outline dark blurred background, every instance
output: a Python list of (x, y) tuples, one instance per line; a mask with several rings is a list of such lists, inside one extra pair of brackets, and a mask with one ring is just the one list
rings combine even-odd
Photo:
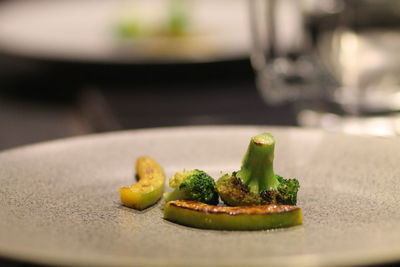
[[(165, 60), (144, 56), (139, 59), (135, 57), (95, 58), (88, 59), (85, 55), (73, 55), (69, 57), (63, 54), (65, 46), (53, 52), (52, 42), (47, 40), (33, 44), (19, 28), (10, 33), (14, 29), (3, 25), (0, 30), (0, 150), (41, 141), (77, 135), (138, 128), (168, 126), (230, 124), (254, 124), (295, 125), (295, 119), (289, 106), (268, 107), (259, 96), (254, 83), (254, 73), (251, 66), (248, 54), (243, 52), (221, 57), (216, 53), (198, 59), (169, 57)], [(35, 37), (36, 30), (39, 36), (51, 35), (51, 30), (39, 28), (42, 24), (46, 24), (46, 19), (38, 20), (36, 16), (46, 17), (46, 8), (51, 12), (54, 7), (47, 7), (51, 1), (37, 0), (37, 9), (25, 10), (23, 1), (0, 0), (0, 23), (10, 23), (21, 15), (26, 17), (26, 25), (18, 25)], [(64, 23), (57, 29), (57, 34), (70, 31), (68, 24)], [(79, 40), (86, 31), (82, 29), (70, 37)], [(247, 19), (246, 1), (242, 1), (243, 19)], [(82, 19), (79, 14), (71, 15), (71, 24)], [(79, 1), (70, 1), (70, 6), (79, 5)], [(235, 46), (233, 42), (225, 42), (224, 46)], [(60, 7), (69, 5), (60, 0)], [(30, 49), (35, 46), (41, 45), (40, 49)], [(132, 53), (141, 54), (140, 48)], [(250, 46), (250, 39), (243, 40)], [(90, 17), (84, 23), (90, 24)], [(96, 5), (95, 1), (85, 1)], [(42, 51), (52, 51), (47, 54)], [(15, 34), (18, 38), (12, 39)], [(86, 32), (91, 30), (88, 26)]]

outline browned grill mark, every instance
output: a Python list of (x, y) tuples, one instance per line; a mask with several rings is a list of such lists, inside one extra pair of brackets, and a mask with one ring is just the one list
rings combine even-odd
[(222, 206), (217, 206), (205, 204), (200, 202), (183, 200), (169, 201), (168, 205), (195, 211), (200, 212), (215, 214), (224, 214), (233, 216), (242, 215), (257, 215), (272, 214), (290, 212), (299, 209), (297, 206), (285, 205), (278, 205), (274, 204), (255, 206), (238, 206), (234, 207)]
[(254, 144), (258, 146), (260, 146), (267, 145), (265, 143), (253, 141)]

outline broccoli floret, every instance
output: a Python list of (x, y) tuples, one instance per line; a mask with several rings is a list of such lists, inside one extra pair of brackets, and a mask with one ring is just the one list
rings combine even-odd
[(253, 205), (276, 204), (296, 205), (297, 199), (297, 193), (300, 186), (298, 180), (294, 179), (286, 179), (274, 173), (273, 169), (273, 165), (275, 141), (273, 136), (267, 132), (252, 138), (242, 162), (242, 166), (240, 170), (229, 175), (224, 175), (217, 181), (216, 186), (218, 193), (225, 204), (232, 206), (244, 206)]
[(171, 2), (170, 0), (169, 15), (167, 25), (167, 33), (171, 34), (173, 36), (180, 36), (185, 34), (187, 30), (189, 15), (188, 17), (187, 6), (184, 0), (172, 0)]
[(224, 203), (230, 206), (240, 206), (259, 205), (263, 205), (263, 200), (258, 193), (256, 194), (250, 191), (248, 186), (242, 183), (241, 179), (237, 178), (235, 172), (231, 175), (227, 174), (218, 179), (217, 184), (217, 190), (221, 198)]
[(279, 182), (279, 184), (276, 190), (265, 190), (260, 193), (261, 198), (265, 200), (266, 203), (274, 203), (288, 205), (296, 205), (297, 201), (297, 193), (300, 186), (298, 180), (296, 179), (286, 179), (278, 175), (276, 175), (277, 178)]
[(209, 204), (218, 204), (218, 194), (215, 187), (215, 182), (213, 178), (203, 171), (195, 169), (191, 171), (184, 171), (176, 173), (173, 177), (170, 178), (169, 183), (170, 187), (175, 188), (173, 191), (164, 194), (164, 199), (166, 202), (174, 200), (193, 200)]

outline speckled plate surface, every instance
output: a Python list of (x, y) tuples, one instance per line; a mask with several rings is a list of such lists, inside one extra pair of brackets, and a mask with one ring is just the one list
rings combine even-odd
[[(241, 266), (260, 265), (306, 265), (344, 265), (378, 263), (400, 260), (400, 212), (398, 206), (400, 199), (400, 139), (351, 136), (292, 128), (234, 127), (182, 127), (121, 132), (74, 138), (44, 143), (0, 152), (0, 256), (40, 263), (63, 265), (173, 265), (177, 266), (200, 265), (237, 265)], [(238, 169), (249, 138), (263, 131), (270, 131), (277, 139), (275, 171), (284, 176), (297, 177), (302, 185), (298, 204), (304, 209), (304, 225), (287, 229), (267, 231), (242, 231), (236, 232), (193, 229), (168, 222), (162, 219), (161, 203), (141, 213), (121, 206), (119, 202), (118, 188), (133, 182), (133, 162), (137, 156), (149, 155), (157, 159), (164, 167), (168, 176), (182, 169), (200, 168), (215, 176)]]

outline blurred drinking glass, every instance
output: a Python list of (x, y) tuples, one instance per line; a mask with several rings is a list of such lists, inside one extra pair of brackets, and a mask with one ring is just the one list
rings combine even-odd
[[(291, 101), (298, 110), (298, 121), (300, 125), (315, 126), (344, 131), (399, 134), (400, 116), (396, 114), (400, 109), (400, 0), (250, 0), (253, 44), (252, 62), (257, 74), (257, 84), (262, 95), (268, 104), (279, 104)], [(382, 118), (390, 118), (390, 123), (383, 122)]]

